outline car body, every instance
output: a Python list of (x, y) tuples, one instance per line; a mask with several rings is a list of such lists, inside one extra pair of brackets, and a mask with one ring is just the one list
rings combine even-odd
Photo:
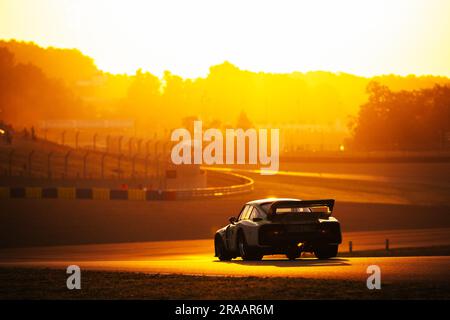
[(237, 217), (231, 217), (228, 225), (216, 231), (214, 240), (215, 248), (215, 255), (221, 260), (230, 260), (237, 257), (241, 257), (245, 260), (261, 260), (264, 255), (279, 254), (286, 254), (289, 259), (293, 260), (300, 257), (302, 252), (312, 252), (320, 259), (328, 259), (337, 255), (338, 247), (342, 240), (340, 224), (338, 220), (331, 216), (335, 201), (331, 199), (321, 200), (303, 200), (287, 198), (271, 198), (247, 202), (243, 207)]

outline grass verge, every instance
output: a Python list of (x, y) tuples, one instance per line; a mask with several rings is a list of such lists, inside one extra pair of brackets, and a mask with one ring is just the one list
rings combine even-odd
[(439, 283), (410, 281), (406, 282), (383, 282), (381, 290), (367, 290), (365, 281), (328, 280), (320, 279), (298, 278), (217, 277), (178, 275), (168, 275), (122, 272), (83, 271), (81, 280), (82, 290), (67, 290), (66, 285), (67, 274), (61, 269), (19, 268), (2, 268), (0, 270), (0, 299), (274, 299), (279, 300), (294, 299), (450, 299), (450, 281)]

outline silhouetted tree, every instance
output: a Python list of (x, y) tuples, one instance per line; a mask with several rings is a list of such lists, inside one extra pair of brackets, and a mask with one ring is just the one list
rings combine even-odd
[(359, 113), (352, 126), (353, 132), (353, 143), (356, 148), (374, 150), (402, 150), (435, 149), (443, 147), (446, 143), (445, 139), (450, 131), (450, 87), (437, 85), (430, 89), (393, 92), (387, 87), (375, 82), (368, 84), (369, 100), (361, 106)]
[(0, 118), (6, 122), (23, 125), (32, 125), (41, 120), (70, 118), (75, 115), (79, 117), (85, 114), (84, 106), (78, 98), (59, 80), (48, 78), (37, 66), (30, 64), (15, 64), (14, 57), (6, 48), (0, 48)]

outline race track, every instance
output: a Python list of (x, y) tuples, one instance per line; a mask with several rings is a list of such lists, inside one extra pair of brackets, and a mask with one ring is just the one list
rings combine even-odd
[[(78, 265), (83, 269), (156, 273), (170, 273), (194, 275), (247, 276), (271, 277), (276, 276), (333, 279), (362, 280), (367, 278), (366, 270), (369, 265), (378, 265), (381, 269), (385, 281), (404, 281), (410, 279), (425, 281), (447, 281), (450, 276), (450, 257), (433, 256), (429, 257), (381, 257), (359, 258), (336, 258), (324, 261), (309, 257), (291, 261), (286, 260), (284, 256), (266, 256), (262, 262), (247, 262), (237, 259), (230, 262), (220, 262), (213, 255), (212, 240), (202, 240), (170, 241), (89, 245), (7, 249), (0, 250), (0, 266), (16, 266), (65, 268), (72, 263)], [(448, 244), (447, 236), (449, 229), (433, 230), (403, 230), (389, 233), (390, 239), (395, 242), (395, 247), (409, 247), (413, 244), (407, 239), (414, 239), (428, 245), (437, 245)], [(373, 232), (371, 233), (345, 233), (344, 238), (353, 240), (359, 250), (363, 250), (381, 248), (386, 232)], [(342, 245), (342, 252), (347, 249)]]
[(384, 164), (284, 164), (281, 173), (275, 176), (264, 176), (249, 169), (234, 169), (238, 172), (256, 180), (254, 192), (234, 196), (182, 201), (122, 201), (43, 199), (18, 199), (0, 200), (0, 248), (36, 246), (61, 245), (203, 239), (210, 238), (217, 229), (226, 224), (230, 216), (236, 216), (246, 201), (268, 197), (290, 197), (304, 199), (335, 198), (336, 203), (333, 215), (340, 220), (344, 232), (362, 232), (407, 229), (437, 229), (450, 227), (450, 184), (448, 180), (450, 165), (438, 163)]
[(294, 262), (288, 261), (282, 256), (266, 256), (262, 262), (245, 262), (239, 259), (228, 262), (219, 262), (213, 255), (212, 241), (215, 230), (226, 224), (229, 216), (235, 216), (246, 201), (273, 196), (305, 199), (324, 198), (335, 198), (337, 203), (333, 214), (341, 221), (344, 234), (340, 251), (348, 251), (348, 242), (352, 240), (354, 251), (383, 249), (387, 238), (392, 248), (450, 246), (450, 208), (448, 204), (450, 185), (447, 178), (450, 167), (446, 164), (379, 165), (367, 164), (348, 167), (344, 164), (331, 166), (311, 164), (306, 173), (296, 166), (287, 167), (277, 176), (262, 176), (251, 170), (239, 171), (255, 179), (255, 189), (252, 193), (220, 198), (184, 201), (143, 201), (45, 200), (37, 199), (5, 200), (0, 202), (0, 232), (2, 239), (0, 246), (0, 266), (19, 266), (64, 268), (74, 263), (85, 269), (155, 273), (174, 273), (195, 275), (308, 277), (313, 278), (367, 279), (366, 267), (373, 264), (380, 266), (385, 281), (404, 281), (412, 279), (427, 281), (448, 281), (450, 274), (450, 256), (403, 257), (337, 258), (326, 261), (305, 257)]

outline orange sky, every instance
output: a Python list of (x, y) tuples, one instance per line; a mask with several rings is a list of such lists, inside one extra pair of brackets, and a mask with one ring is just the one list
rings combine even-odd
[(0, 0), (0, 38), (5, 39), (31, 40), (43, 46), (74, 47), (93, 57), (100, 68), (115, 73), (133, 73), (140, 67), (159, 75), (166, 69), (186, 77), (204, 76), (211, 65), (228, 60), (242, 68), (257, 71), (281, 72), (318, 70), (341, 71), (368, 76), (391, 73), (402, 74), (429, 74), (450, 76), (450, 0), (382, 0), (256, 1), (167, 0), (145, 1), (121, 0)]

